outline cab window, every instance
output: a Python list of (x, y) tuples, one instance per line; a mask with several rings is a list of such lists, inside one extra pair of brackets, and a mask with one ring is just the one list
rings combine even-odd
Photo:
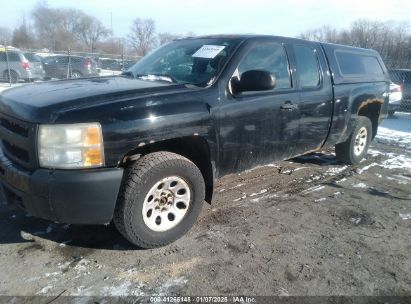
[(287, 56), (284, 48), (281, 43), (273, 42), (264, 42), (254, 46), (244, 58), (238, 67), (238, 73), (241, 79), (242, 72), (243, 73), (250, 70), (264, 70), (271, 73), (276, 79), (276, 84), (275, 89), (284, 89), (291, 88), (291, 83)]
[(296, 59), (297, 68), (297, 72), (299, 77), (300, 83), (300, 87), (306, 88), (313, 87), (317, 87), (320, 83), (320, 78), (318, 60), (317, 55), (315, 50), (310, 47), (302, 45), (296, 45), (294, 47)]

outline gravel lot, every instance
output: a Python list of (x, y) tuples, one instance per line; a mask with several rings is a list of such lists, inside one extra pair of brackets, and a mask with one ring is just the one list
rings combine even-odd
[(411, 295), (411, 114), (399, 114), (392, 119), (386, 120), (371, 148), (367, 159), (358, 166), (351, 167), (338, 164), (331, 150), (257, 168), (237, 175), (226, 176), (217, 183), (213, 205), (205, 204), (198, 222), (186, 236), (170, 246), (152, 250), (138, 250), (129, 245), (116, 231), (113, 226), (72, 226), (52, 223), (27, 216), (23, 212), (0, 205), (0, 295), (117, 295), (228, 295)]

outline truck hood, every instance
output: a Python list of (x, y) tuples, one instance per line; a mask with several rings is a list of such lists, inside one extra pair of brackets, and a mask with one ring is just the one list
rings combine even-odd
[(101, 77), (82, 79), (54, 81), (39, 83), (18, 87), (4, 91), (0, 97), (0, 112), (24, 121), (39, 123), (53, 123), (53, 118), (57, 117), (59, 112), (77, 109), (128, 98), (143, 98), (143, 97), (163, 94), (181, 90), (189, 90), (186, 85), (156, 81), (148, 81), (120, 76), (114, 76), (110, 77)]

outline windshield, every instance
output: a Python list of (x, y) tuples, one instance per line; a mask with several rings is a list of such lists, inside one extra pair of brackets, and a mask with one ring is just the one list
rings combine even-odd
[(230, 38), (209, 38), (205, 39), (189, 39), (176, 41), (159, 48), (143, 58), (127, 71), (132, 73), (134, 77), (149, 80), (158, 80), (197, 85), (198, 86), (207, 86), (212, 83), (234, 51), (241, 40)]

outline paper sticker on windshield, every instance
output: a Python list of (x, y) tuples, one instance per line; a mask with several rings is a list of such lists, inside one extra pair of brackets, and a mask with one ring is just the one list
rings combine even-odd
[(204, 45), (192, 55), (192, 57), (205, 58), (209, 58), (211, 59), (216, 57), (225, 47), (226, 46), (212, 45)]

